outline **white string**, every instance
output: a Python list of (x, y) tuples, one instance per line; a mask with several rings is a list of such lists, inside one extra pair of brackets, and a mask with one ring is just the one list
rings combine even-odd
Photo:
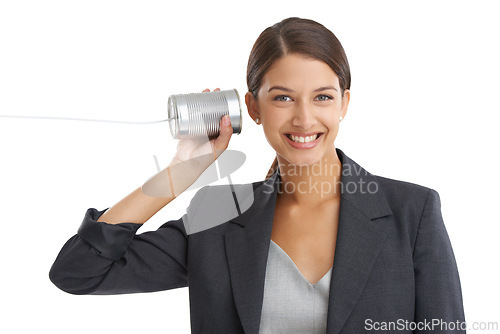
[(164, 120), (145, 122), (137, 122), (123, 121), (109, 120), (87, 119), (73, 118), (61, 117), (57, 117), (35, 116), (28, 116), (8, 115), (0, 115), (0, 117), (13, 118), (20, 118), (51, 119), (72, 120), (82, 121), (101, 122), (121, 123), (134, 124), (148, 124), (164, 122), (173, 119), (173, 118), (164, 119)]

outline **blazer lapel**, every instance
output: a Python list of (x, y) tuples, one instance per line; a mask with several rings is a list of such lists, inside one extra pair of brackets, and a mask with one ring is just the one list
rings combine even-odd
[(254, 192), (254, 203), (249, 209), (230, 221), (243, 227), (226, 233), (225, 238), (229, 270), (235, 303), (245, 333), (257, 334), (259, 329), (263, 298), (266, 266), (271, 236), (277, 190), (276, 185), (278, 175), (276, 172), (272, 177), (259, 184)]
[[(384, 242), (386, 235), (383, 226), (372, 220), (392, 213), (377, 179), (344, 154), (340, 149), (335, 149), (342, 164), (342, 187), (336, 248), (331, 280), (327, 324), (327, 333), (332, 334), (339, 333), (359, 298)], [(279, 177), (279, 169), (268, 179), (256, 184), (254, 191), (254, 203), (249, 209), (230, 221), (240, 227), (225, 234), (226, 251), (235, 304), (245, 333), (258, 334), (263, 300), (266, 266), (271, 236)]]
[(358, 300), (372, 270), (386, 237), (385, 227), (381, 221), (375, 222), (374, 219), (392, 214), (391, 210), (376, 177), (369, 173), (358, 164), (344, 154), (341, 150), (337, 148), (337, 153), (342, 163), (342, 189), (339, 213), (339, 221), (333, 271), (330, 286), (329, 305), (327, 323), (327, 334), (338, 334), (341, 330)]

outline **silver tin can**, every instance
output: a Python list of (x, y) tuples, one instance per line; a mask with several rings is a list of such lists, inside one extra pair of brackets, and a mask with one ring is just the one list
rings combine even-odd
[(229, 115), (233, 130), (233, 134), (237, 134), (241, 133), (242, 123), (242, 116), (239, 95), (236, 89), (230, 90), (196, 93), (171, 95), (168, 99), (168, 115), (172, 137), (177, 139), (182, 138), (188, 138), (208, 136), (209, 140), (219, 136), (220, 130), (219, 124), (224, 115)]

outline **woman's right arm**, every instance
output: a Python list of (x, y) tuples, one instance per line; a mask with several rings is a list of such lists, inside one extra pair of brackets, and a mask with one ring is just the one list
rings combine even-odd
[[(187, 237), (184, 222), (186, 215), (177, 220), (169, 221), (154, 232), (148, 232), (136, 235), (137, 230), (152, 216), (164, 206), (172, 201), (175, 197), (153, 197), (145, 194), (138, 188), (112, 207), (101, 211), (91, 208), (86, 212), (77, 234), (68, 240), (59, 253), (49, 272), (49, 278), (57, 287), (66, 292), (74, 294), (115, 294), (166, 290), (187, 285), (187, 269), (186, 265)], [(183, 164), (172, 164), (166, 168), (175, 170)], [(186, 186), (193, 182), (185, 178)], [(193, 206), (193, 199), (188, 210)]]
[[(190, 211), (196, 209), (196, 197), (204, 191), (203, 187), (192, 200), (185, 215), (179, 219), (168, 221), (157, 230), (136, 235), (137, 230), (156, 213), (195, 182), (207, 167), (227, 148), (232, 132), (231, 125), (221, 125), (221, 133), (217, 138), (205, 143), (202, 147), (199, 141), (183, 140), (179, 142), (178, 153), (166, 169), (137, 189), (110, 208), (100, 211), (93, 208), (88, 209), (77, 234), (68, 240), (59, 253), (49, 272), (49, 278), (61, 290), (74, 294), (116, 294), (158, 291), (187, 286), (187, 252), (188, 238), (184, 223)], [(153, 196), (158, 192), (166, 191), (167, 196)], [(212, 150), (212, 154), (206, 155), (207, 147)]]

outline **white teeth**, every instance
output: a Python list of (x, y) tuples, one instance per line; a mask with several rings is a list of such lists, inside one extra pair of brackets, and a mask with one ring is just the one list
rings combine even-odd
[(313, 141), (317, 139), (318, 135), (319, 134), (315, 134), (315, 135), (305, 137), (290, 135), (290, 136), (294, 142), (305, 143)]

